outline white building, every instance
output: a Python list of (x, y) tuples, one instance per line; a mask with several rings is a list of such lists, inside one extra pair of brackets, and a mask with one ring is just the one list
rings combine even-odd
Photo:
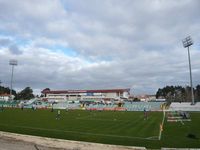
[(45, 98), (49, 101), (77, 101), (75, 100), (81, 101), (85, 101), (89, 100), (100, 101), (102, 100), (106, 101), (113, 100), (128, 99), (128, 98), (130, 94), (130, 89), (112, 89), (94, 90), (60, 90), (52, 91), (48, 89), (44, 89), (41, 93), (44, 95), (44, 99)]
[[(10, 94), (0, 94), (0, 101), (6, 101), (10, 100)], [(14, 98), (14, 95), (12, 95), (12, 98)]]
[(139, 99), (141, 99), (139, 100), (145, 102), (152, 101), (156, 101), (156, 95), (141, 95), (136, 97)]

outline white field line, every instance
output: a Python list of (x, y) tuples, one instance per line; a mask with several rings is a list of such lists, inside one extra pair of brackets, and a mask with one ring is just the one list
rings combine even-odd
[(165, 109), (163, 109), (163, 115), (162, 122), (160, 126), (158, 139), (161, 140), (161, 139), (163, 128), (165, 117)]
[(180, 122), (187, 121), (191, 121), (191, 119), (175, 119), (177, 120), (171, 119), (166, 120), (169, 122)]
[[(81, 117), (81, 116), (76, 117), (76, 119), (81, 120), (90, 120), (94, 121), (92, 120), (97, 121), (107, 121), (111, 122), (115, 121), (122, 122), (129, 122), (130, 120), (129, 121), (125, 120), (117, 119), (118, 118), (108, 119), (99, 119), (95, 118), (97, 117), (96, 113), (95, 115), (93, 114), (92, 114), (85, 116)], [(141, 117), (140, 115), (140, 118), (143, 118), (143, 116)]]
[(128, 121), (116, 119), (114, 117), (113, 121), (112, 119), (102, 119), (90, 118), (86, 118), (78, 117), (75, 119), (84, 120), (88, 120), (101, 121), (107, 121), (111, 122), (115, 121), (124, 122), (128, 122)]
[(168, 117), (168, 119), (181, 119), (183, 117)]
[[(116, 121), (125, 122), (129, 122), (130, 120), (129, 121), (125, 120), (117, 119), (118, 118), (108, 119), (101, 119), (93, 118), (98, 116), (94, 115), (91, 114), (86, 116), (81, 117), (81, 116), (76, 117), (76, 119), (85, 120), (94, 120), (99, 121), (97, 120), (102, 121)], [(140, 119), (145, 117), (142, 116), (144, 115), (141, 115), (137, 117)]]
[(92, 116), (96, 116), (94, 115), (90, 114), (85, 116), (78, 115), (77, 119), (78, 118), (82, 118), (80, 119), (89, 118)]
[(151, 139), (158, 140), (158, 136), (154, 136), (146, 138), (147, 139)]
[(153, 138), (156, 137), (158, 136), (147, 137), (146, 138), (144, 137), (125, 136), (118, 135), (106, 134), (100, 134), (96, 133), (82, 132), (75, 131), (63, 130), (53, 129), (39, 128), (35, 127), (21, 126), (13, 125), (5, 124), (1, 124), (0, 122), (0, 125), (7, 126), (15, 127), (19, 128), (30, 129), (37, 130), (50, 131), (59, 132), (72, 133), (85, 135), (89, 135), (100, 136), (107, 137), (122, 138), (136, 139), (147, 140), (158, 140), (157, 138), (155, 139)]

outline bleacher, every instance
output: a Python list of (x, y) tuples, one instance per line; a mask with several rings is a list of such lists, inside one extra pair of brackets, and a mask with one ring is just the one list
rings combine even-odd
[(148, 111), (160, 111), (161, 109), (161, 105), (165, 102), (126, 102), (121, 106), (123, 107), (118, 107), (118, 105), (116, 104), (91, 104), (87, 106), (86, 105), (86, 109), (91, 110), (118, 110), (135, 111), (143, 111), (144, 109)]
[[(79, 103), (73, 103), (65, 101), (65, 102), (50, 103), (35, 99), (31, 99), (33, 100), (25, 101), (10, 101), (6, 102), (4, 101), (0, 101), (0, 106), (2, 105), (5, 107), (19, 107), (23, 106), (25, 108), (34, 108), (32, 107), (39, 108), (52, 108), (52, 105), (54, 109), (78, 109), (95, 110), (99, 110), (124, 111), (144, 111), (144, 109), (148, 111), (160, 111), (161, 109), (161, 105), (165, 102), (123, 102), (120, 108), (118, 105), (118, 103), (115, 103), (115, 102), (107, 104), (103, 103), (91, 103), (87, 104)], [(199, 107), (198, 110), (200, 107), (200, 105)]]
[(163, 102), (126, 102), (124, 106), (127, 110), (128, 111), (143, 111), (144, 109), (148, 111), (160, 111), (161, 109), (161, 105), (165, 103)]
[(38, 108), (46, 108), (50, 106), (51, 105), (47, 102), (42, 101), (38, 100), (34, 102), (33, 105), (34, 105)]
[(53, 108), (58, 109), (63, 109), (67, 108), (67, 104), (69, 103), (66, 102), (59, 102), (61, 103), (57, 103), (53, 104)]
[(90, 104), (89, 106), (85, 106), (87, 110), (114, 110), (115, 109), (117, 105), (113, 104)]
[(200, 111), (200, 102), (195, 103), (195, 105), (191, 105), (191, 103), (189, 102), (180, 102), (182, 103), (178, 102), (175, 102), (171, 103), (171, 104), (169, 108), (169, 111)]
[(34, 108), (32, 107), (39, 108), (45, 108), (49, 107), (50, 104), (47, 102), (42, 101), (38, 99), (33, 99), (29, 100), (24, 101), (26, 100), (24, 100), (20, 102), (19, 107), (23, 107), (22, 106), (25, 108)]
[(0, 106), (7, 107), (17, 107), (19, 103), (19, 101), (0, 101)]

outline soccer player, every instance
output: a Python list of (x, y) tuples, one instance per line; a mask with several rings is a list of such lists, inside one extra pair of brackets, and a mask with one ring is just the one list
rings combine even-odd
[(55, 111), (54, 110), (53, 107), (52, 105), (51, 112)]
[(24, 103), (22, 103), (21, 106), (21, 110), (25, 109), (24, 108)]
[(1, 110), (3, 113), (4, 108), (3, 104), (2, 103)]
[(144, 120), (147, 120), (147, 112), (145, 106), (144, 109)]
[(66, 107), (65, 111), (68, 112), (68, 107)]
[(60, 110), (58, 110), (56, 118), (58, 121), (60, 118)]

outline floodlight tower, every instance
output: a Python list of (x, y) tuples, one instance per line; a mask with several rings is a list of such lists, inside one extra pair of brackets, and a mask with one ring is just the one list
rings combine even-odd
[(12, 67), (11, 79), (10, 92), (10, 99), (12, 99), (12, 88), (13, 78), (14, 66), (17, 66), (18, 62), (17, 64), (17, 60), (12, 59), (9, 61), (9, 65), (13, 66)]
[(193, 87), (192, 80), (192, 75), (191, 66), (190, 53), (189, 48), (192, 44), (193, 46), (193, 42), (190, 36), (189, 36), (184, 39), (182, 41), (184, 48), (187, 48), (188, 50), (188, 56), (189, 64), (190, 78), (191, 91), (191, 95), (192, 101), (191, 105), (194, 105), (195, 104), (194, 99)]

